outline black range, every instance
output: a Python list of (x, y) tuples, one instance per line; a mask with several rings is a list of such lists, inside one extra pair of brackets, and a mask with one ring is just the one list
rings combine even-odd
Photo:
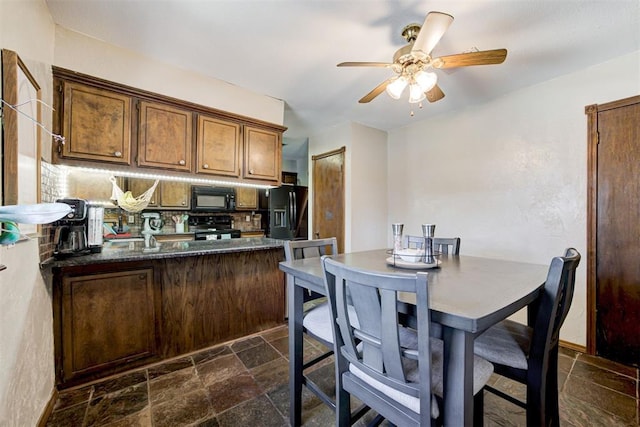
[(232, 229), (232, 218), (228, 215), (192, 215), (189, 216), (188, 223), (191, 231), (195, 233), (195, 240), (216, 240), (238, 238), (241, 236), (241, 231), (237, 229)]

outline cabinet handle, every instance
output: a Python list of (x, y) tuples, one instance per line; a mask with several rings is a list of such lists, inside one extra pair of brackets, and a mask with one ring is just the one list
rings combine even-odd
[(250, 169), (249, 172), (249, 174), (254, 174), (254, 170), (252, 169)]
[(183, 206), (187, 204), (185, 203), (187, 202), (183, 201), (181, 203)]
[(180, 160), (179, 163), (181, 165), (185, 165), (186, 164), (185, 160)]
[(209, 165), (208, 164), (204, 164), (203, 167), (204, 169), (208, 169), (209, 167)]
[(138, 276), (139, 280), (144, 280), (146, 277), (146, 275), (142, 274), (141, 274)]
[(117, 151), (113, 154), (117, 157), (122, 157), (122, 153), (119, 151)]

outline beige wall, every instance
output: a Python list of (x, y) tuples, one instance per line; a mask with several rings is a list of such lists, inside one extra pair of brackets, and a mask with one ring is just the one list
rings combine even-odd
[[(354, 123), (345, 123), (309, 138), (309, 187), (313, 186), (313, 173), (312, 156), (338, 149), (345, 146), (345, 252), (379, 248), (386, 246), (386, 235), (382, 231), (386, 227), (387, 209), (386, 193), (387, 185), (386, 143), (387, 139), (386, 132)], [(313, 203), (310, 202), (310, 237), (312, 234)], [(309, 200), (312, 201), (312, 193)]]
[(55, 65), (64, 68), (123, 84), (249, 117), (281, 125), (284, 119), (284, 101), (254, 93), (229, 83), (211, 78), (183, 69), (177, 68), (113, 45), (108, 44), (56, 25), (55, 50)]
[[(0, 246), (0, 264), (7, 265), (7, 270), (0, 273), (0, 366), (0, 426), (35, 426), (53, 390), (54, 380), (51, 300), (38, 266), (39, 260), (37, 240), (32, 240), (10, 247)], [(0, 1), (0, 48), (16, 51), (42, 88), (42, 99), (51, 105), (51, 76), (50, 67), (53, 57), (54, 27), (44, 1)], [(51, 113), (45, 108), (43, 112), (45, 123), (50, 127)]]
[(603, 103), (640, 94), (640, 51), (602, 64), (511, 93), (486, 104), (431, 118), (389, 133), (388, 153), (389, 157), (389, 221), (405, 222), (405, 231), (418, 233), (422, 222), (436, 223), (436, 236), (461, 236), (463, 254), (505, 258), (547, 264), (569, 246), (577, 248), (584, 257), (578, 271), (574, 302), (560, 336), (564, 340), (586, 346), (586, 234), (587, 142), (585, 105)]

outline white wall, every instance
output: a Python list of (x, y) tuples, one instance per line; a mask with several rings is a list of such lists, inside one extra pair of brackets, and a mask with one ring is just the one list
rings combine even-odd
[(436, 236), (461, 236), (463, 254), (504, 258), (544, 264), (570, 246), (577, 248), (583, 256), (578, 272), (573, 304), (562, 331), (561, 339), (586, 346), (586, 238), (587, 140), (585, 106), (640, 94), (640, 51), (587, 69), (508, 94), (487, 104), (448, 114), (443, 114), (389, 133), (389, 222), (405, 222), (405, 232), (420, 233), (420, 223), (436, 223)]
[[(386, 189), (387, 184), (386, 149), (387, 133), (355, 123), (345, 123), (309, 138), (309, 187), (313, 187), (313, 176), (312, 156), (345, 147), (345, 252), (378, 248), (386, 246), (386, 234), (382, 231), (386, 225), (387, 212)], [(313, 207), (311, 202), (310, 211), (310, 236), (312, 236)], [(310, 201), (314, 196), (310, 194)]]
[(66, 29), (56, 25), (55, 52), (54, 64), (60, 67), (123, 84), (184, 100), (276, 124), (282, 125), (284, 118), (284, 101), (255, 93), (223, 81), (207, 77), (188, 70), (177, 68), (137, 54), (133, 52)]
[[(37, 239), (10, 247), (0, 246), (0, 264), (7, 265), (7, 270), (0, 272), (0, 388), (0, 426), (34, 426), (51, 395), (54, 385), (53, 343), (51, 299), (38, 267), (39, 259)], [(44, 0), (32, 1), (0, 1), (0, 48), (16, 51), (43, 90), (41, 98), (51, 106), (51, 74), (50, 67), (53, 57), (54, 27)], [(50, 128), (52, 114), (44, 107), (42, 120)]]

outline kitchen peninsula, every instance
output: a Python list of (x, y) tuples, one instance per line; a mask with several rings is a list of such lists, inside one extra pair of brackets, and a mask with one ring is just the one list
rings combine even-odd
[(284, 323), (284, 277), (277, 264), (284, 259), (283, 241), (267, 238), (239, 238), (230, 240), (162, 242), (146, 249), (143, 241), (106, 241), (101, 253), (59, 260), (52, 260), (43, 265), (52, 280), (56, 381), (62, 389), (160, 360), (172, 358)]

